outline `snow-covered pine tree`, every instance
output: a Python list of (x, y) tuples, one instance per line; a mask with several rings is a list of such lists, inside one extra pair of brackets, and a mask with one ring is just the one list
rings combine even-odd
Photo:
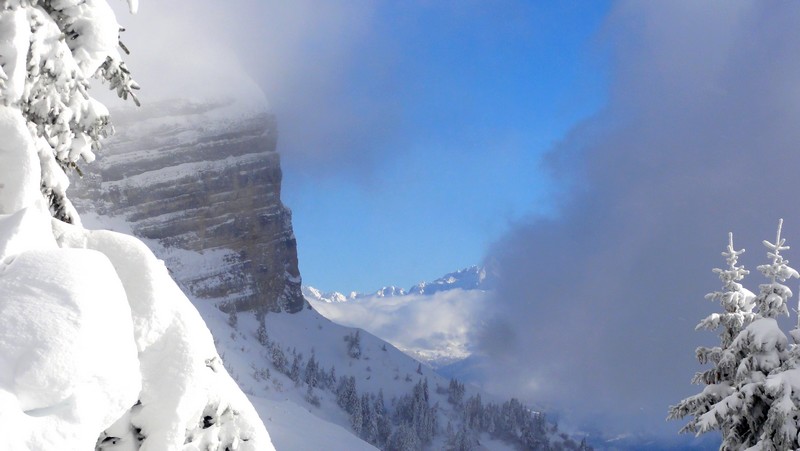
[(336, 392), (337, 400), (337, 404), (350, 415), (352, 415), (355, 409), (359, 397), (354, 376), (343, 376), (339, 379), (339, 383)]
[[(769, 264), (758, 266), (759, 271), (771, 282), (760, 285), (760, 293), (756, 300), (757, 307), (764, 318), (757, 321), (764, 323), (762, 327), (756, 328), (747, 335), (741, 333), (737, 340), (744, 335), (743, 341), (753, 352), (750, 360), (744, 359), (739, 370), (744, 373), (749, 369), (756, 377), (752, 384), (761, 390), (761, 402), (768, 403), (756, 445), (758, 449), (800, 449), (798, 437), (798, 403), (800, 399), (800, 373), (797, 356), (798, 350), (795, 346), (791, 353), (786, 351), (786, 338), (780, 330), (774, 318), (780, 315), (788, 315), (788, 299), (794, 294), (783, 282), (792, 278), (800, 278), (799, 274), (780, 253), (790, 248), (785, 245), (785, 239), (781, 238), (782, 220), (780, 220), (775, 242), (763, 241), (768, 250)], [(762, 367), (764, 372), (774, 366), (778, 366), (768, 372), (768, 378), (764, 381), (759, 373), (752, 369)]]
[(299, 385), (300, 381), (301, 374), (301, 370), (303, 359), (302, 354), (298, 354), (294, 351), (292, 363), (288, 374), (290, 378), (295, 384)]
[(311, 357), (307, 363), (303, 372), (303, 379), (305, 383), (311, 387), (318, 387), (318, 378), (319, 372), (318, 363), (316, 362), (315, 355), (313, 349), (312, 350)]
[(695, 375), (691, 383), (706, 385), (699, 394), (686, 398), (670, 408), (669, 419), (680, 419), (690, 415), (690, 422), (680, 431), (698, 433), (701, 416), (710, 410), (710, 408), (732, 392), (738, 363), (737, 356), (731, 351), (731, 344), (744, 327), (752, 322), (757, 315), (753, 312), (755, 295), (741, 285), (741, 280), (750, 272), (738, 264), (739, 256), (744, 253), (745, 249), (735, 250), (733, 242), (733, 234), (729, 232), (727, 248), (721, 253), (728, 265), (726, 269), (716, 268), (712, 270), (722, 282), (722, 289), (708, 294), (704, 298), (720, 303), (723, 313), (713, 313), (702, 320), (695, 329), (721, 330), (720, 337), (720, 346), (710, 347), (697, 347), (696, 356), (701, 364), (712, 363), (712, 367)]
[(286, 374), (288, 373), (288, 360), (284, 352), (281, 348), (279, 344), (273, 342), (269, 349), (270, 353), (270, 357), (275, 368), (280, 372)]
[(417, 435), (410, 425), (406, 423), (401, 423), (392, 433), (387, 441), (385, 450), (390, 451), (413, 451), (421, 449), (422, 446)]
[(465, 392), (465, 386), (456, 379), (451, 379), (449, 383), (448, 390), (448, 403), (455, 405), (460, 405), (463, 400)]
[(375, 403), (373, 399), (371, 399), (370, 395), (365, 393), (361, 398), (361, 408), (362, 412), (361, 417), (362, 421), (361, 432), (361, 438), (370, 443), (376, 443), (378, 438), (378, 431), (377, 414), (375, 410)]
[(774, 318), (780, 315), (788, 315), (788, 300), (793, 294), (789, 288), (781, 283), (791, 278), (799, 278), (800, 274), (788, 265), (788, 261), (779, 252), (791, 249), (785, 245), (785, 238), (781, 238), (783, 219), (779, 222), (775, 244), (764, 239), (763, 244), (768, 250), (768, 258), (772, 261), (768, 264), (758, 266), (758, 269), (771, 283), (759, 285), (760, 293), (755, 300), (759, 313), (763, 318)]
[[(787, 279), (800, 277), (797, 271), (790, 267), (780, 252), (789, 249), (781, 235), (782, 219), (779, 223), (775, 242), (764, 241), (771, 263), (757, 267), (770, 282), (760, 285), (759, 295), (755, 298), (756, 316), (731, 342), (729, 349), (735, 359), (736, 371), (732, 387), (727, 393), (719, 392), (721, 399), (695, 420), (694, 427), (698, 434), (713, 430), (719, 430), (723, 433), (721, 449), (781, 450), (798, 448), (797, 425), (798, 411), (796, 403), (800, 377), (796, 366), (790, 358), (787, 339), (777, 324), (776, 317), (788, 314), (787, 301), (792, 295), (791, 290), (783, 284)], [(670, 418), (679, 418), (679, 405), (671, 409)]]
[(377, 433), (375, 442), (379, 447), (385, 444), (388, 440), (392, 431), (392, 425), (387, 411), (385, 407), (384, 396), (382, 389), (380, 389), (378, 394), (374, 401), (374, 410), (376, 417)]
[[(127, 51), (119, 39), (120, 27), (110, 6), (103, 0), (8, 0), (0, 3), (0, 21), (8, 25), (5, 29), (9, 31), (0, 44), (0, 103), (20, 111), (31, 138), (27, 151), (37, 155), (40, 166), (40, 189), (49, 204), (52, 216), (66, 222), (75, 223), (80, 221), (65, 193), (69, 184), (66, 172), (71, 169), (79, 171), (78, 162), (92, 162), (102, 139), (113, 133), (107, 108), (88, 94), (92, 76), (107, 81), (121, 98), (130, 97), (138, 104), (133, 91), (138, 88), (121, 58), (118, 48)], [(128, 0), (132, 12), (136, 10), (137, 0)]]
[(350, 357), (356, 359), (360, 359), (362, 351), (361, 348), (360, 331), (356, 329), (355, 333), (351, 333), (343, 337), (344, 340), (347, 344), (347, 352)]

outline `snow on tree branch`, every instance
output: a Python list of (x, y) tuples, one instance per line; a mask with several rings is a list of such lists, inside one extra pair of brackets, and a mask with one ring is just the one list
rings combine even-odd
[(735, 251), (730, 233), (728, 247), (722, 255), (726, 257), (728, 268), (714, 270), (723, 282), (723, 290), (706, 295), (708, 299), (719, 301), (725, 312), (712, 314), (700, 322), (698, 328), (714, 329), (722, 327), (721, 346), (711, 348), (699, 347), (696, 352), (698, 360), (703, 364), (711, 363), (713, 367), (694, 376), (693, 383), (707, 385), (700, 393), (685, 399), (670, 407), (668, 419), (678, 419), (690, 416), (689, 422), (681, 431), (699, 434), (718, 429), (722, 435), (721, 449), (798, 449), (798, 423), (800, 416), (800, 345), (791, 345), (775, 319), (779, 314), (788, 314), (787, 303), (793, 292), (780, 282), (799, 276), (780, 253), (789, 249), (781, 235), (783, 220), (778, 226), (775, 242), (764, 241), (770, 263), (757, 267), (770, 283), (761, 284), (759, 296), (754, 296), (739, 283), (748, 272), (737, 265), (739, 256), (745, 250)]
[[(114, 132), (107, 109), (89, 95), (91, 77), (103, 79), (123, 99), (130, 97), (139, 105), (133, 91), (139, 88), (125, 66), (118, 51), (120, 27), (112, 10), (105, 0), (13, 0), (4, 2), (0, 14), (0, 64), (3, 68), (0, 78), (0, 103), (19, 111), (26, 122), (34, 144), (27, 151), (38, 155), (41, 167), (41, 192), (48, 202), (53, 216), (65, 222), (78, 222), (79, 218), (66, 195), (69, 181), (65, 173), (73, 168), (80, 174), (79, 163), (93, 161), (103, 139)], [(134, 0), (129, 0), (129, 6), (132, 11), (138, 6)]]
[(780, 219), (774, 244), (764, 239), (763, 244), (768, 250), (767, 256), (771, 259), (770, 264), (762, 265), (756, 267), (764, 276), (770, 280), (769, 284), (759, 285), (760, 293), (755, 301), (761, 316), (773, 318), (779, 315), (788, 315), (788, 309), (786, 301), (792, 296), (791, 290), (786, 286), (780, 283), (790, 278), (799, 278), (800, 274), (788, 265), (788, 261), (779, 252), (789, 250), (790, 246), (785, 246), (785, 239), (781, 237), (783, 220)]

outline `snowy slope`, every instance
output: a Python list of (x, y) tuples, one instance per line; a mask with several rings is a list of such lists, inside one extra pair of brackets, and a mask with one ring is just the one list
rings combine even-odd
[(361, 328), (388, 341), (411, 356), (437, 368), (469, 357), (472, 353), (472, 345), (475, 333), (489, 297), (486, 291), (453, 289), (429, 295), (409, 294), (400, 296), (384, 297), (376, 295), (361, 296), (346, 302), (325, 302), (309, 295), (309, 290), (304, 290), (311, 305), (324, 316), (343, 325)]
[(162, 263), (137, 238), (107, 231), (94, 231), (52, 220), (42, 200), (9, 215), (0, 215), (0, 365), (0, 428), (6, 450), (90, 449), (96, 445), (104, 449), (178, 450), (191, 446), (253, 450), (272, 449), (271, 441), (256, 412), (220, 363), (211, 335), (197, 311), (174, 283)]
[[(383, 394), (388, 416), (392, 416), (399, 400), (410, 395), (418, 384), (427, 380), (431, 408), (436, 407), (436, 434), (424, 449), (445, 449), (448, 437), (447, 426), (458, 429), (464, 422), (463, 404), (457, 405), (448, 402), (450, 380), (391, 345), (364, 331), (338, 325), (309, 308), (295, 314), (269, 313), (263, 318), (265, 337), (259, 340), (259, 321), (254, 313), (243, 312), (233, 315), (220, 311), (213, 303), (197, 300), (196, 305), (214, 335), (217, 349), (225, 366), (255, 407), (270, 433), (273, 442), (278, 449), (301, 450), (350, 450), (375, 449), (373, 445), (359, 438), (353, 428), (352, 417), (342, 407), (337, 397), (337, 384), (308, 388), (310, 384), (303, 380), (302, 372), (312, 356), (322, 372), (328, 374), (334, 368), (338, 383), (347, 377), (353, 377), (358, 395), (365, 396)], [(484, 433), (477, 433), (481, 444), (477, 449), (503, 450), (514, 448)], [(117, 219), (94, 215), (84, 217), (85, 222), (124, 230), (126, 223)], [(350, 357), (345, 337), (351, 337), (359, 331), (361, 355), (357, 358)], [(281, 348), (286, 358), (286, 371), (282, 372), (275, 366), (270, 349)], [(296, 381), (287, 373), (294, 354), (298, 357), (300, 376)], [(480, 394), (486, 402), (493, 399), (475, 388), (466, 386), (464, 399)], [(151, 240), (147, 241), (157, 254), (173, 252)], [(199, 254), (192, 256), (190, 251), (182, 251), (181, 256), (190, 262), (203, 257)], [(454, 294), (463, 290), (450, 290)]]
[[(320, 406), (313, 406), (305, 399), (306, 389), (274, 369), (257, 337), (258, 322), (253, 314), (239, 314), (235, 330), (230, 326), (227, 314), (205, 304), (199, 309), (217, 338), (217, 346), (228, 368), (263, 418), (277, 449), (298, 450), (347, 450), (376, 449), (371, 445), (357, 438), (353, 433), (348, 415), (337, 406), (335, 394), (321, 390), (316, 392), (320, 399)], [(322, 368), (335, 367), (337, 376), (354, 376), (359, 392), (383, 393), (388, 405), (394, 399), (409, 394), (420, 380), (427, 379), (431, 389), (431, 404), (438, 403), (440, 409), (439, 422), (444, 430), (448, 422), (461, 423), (460, 413), (447, 402), (447, 394), (440, 392), (449, 385), (449, 380), (385, 342), (367, 333), (361, 332), (363, 356), (359, 359), (349, 358), (344, 338), (355, 330), (335, 324), (312, 310), (305, 310), (296, 314), (275, 314), (266, 316), (266, 326), (270, 339), (286, 345), (304, 356), (314, 355)], [(484, 436), (481, 440), (483, 446), (475, 449), (497, 450), (515, 449), (507, 444)], [(445, 449), (445, 436), (442, 432), (427, 449)], [(265, 368), (269, 369), (270, 377), (267, 381), (255, 375)], [(477, 389), (467, 387), (467, 396), (479, 393)]]

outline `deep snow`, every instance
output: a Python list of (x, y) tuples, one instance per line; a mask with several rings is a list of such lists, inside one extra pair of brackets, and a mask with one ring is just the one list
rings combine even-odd
[[(192, 449), (215, 443), (229, 444), (233, 449), (254, 450), (272, 449), (271, 441), (258, 415), (223, 367), (210, 333), (196, 310), (170, 277), (165, 267), (142, 242), (132, 237), (110, 231), (93, 231), (52, 220), (41, 199), (14, 213), (0, 216), (0, 396), (0, 431), (7, 449), (91, 449), (116, 420), (123, 419), (122, 436), (108, 442), (106, 449), (126, 449), (141, 440), (141, 450)], [(214, 418), (215, 427), (203, 427), (204, 416)]]

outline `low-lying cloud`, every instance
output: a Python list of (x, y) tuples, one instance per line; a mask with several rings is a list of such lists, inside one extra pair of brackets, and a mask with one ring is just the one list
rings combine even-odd
[(426, 295), (411, 294), (393, 297), (367, 296), (345, 302), (329, 303), (308, 298), (314, 308), (324, 316), (342, 325), (361, 328), (391, 343), (397, 347), (431, 364), (442, 365), (469, 356), (475, 339), (474, 334), (487, 308), (487, 300), (491, 297), (487, 291), (453, 289)]
[(765, 2), (646, 2), (622, 1), (615, 5), (600, 38), (612, 48), (612, 84), (607, 109), (577, 127), (551, 152), (549, 165), (557, 179), (571, 180), (572, 190), (557, 219), (523, 221), (497, 242), (489, 254), (497, 263), (504, 279), (494, 300), (495, 315), (483, 332), (482, 351), (505, 365), (487, 376), (487, 388), (514, 392), (524, 387), (528, 399), (571, 412), (612, 432), (627, 428), (641, 432), (677, 431), (679, 423), (665, 424), (667, 406), (700, 389), (688, 384), (698, 366), (692, 353), (697, 345), (714, 343), (714, 334), (693, 332), (696, 322), (716, 308), (702, 297), (720, 286), (710, 269), (725, 264), (720, 255), (732, 230), (737, 246), (748, 248), (742, 262), (753, 272), (744, 282), (754, 291), (764, 279), (754, 268), (767, 260), (761, 239), (773, 239), (778, 218), (785, 218), (784, 230), (790, 245), (796, 245), (787, 258), (800, 265), (800, 212), (796, 201), (800, 188), (800, 27), (800, 4)]
[[(393, 139), (399, 106), (393, 103), (391, 95), (383, 102), (373, 101), (392, 82), (391, 57), (380, 45), (368, 46), (366, 36), (375, 25), (373, 15), (375, 3), (366, 1), (329, 1), (232, 0), (224, 2), (200, 2), (185, 0), (172, 0), (163, 2), (142, 2), (137, 15), (129, 15), (123, 2), (114, 2), (119, 22), (128, 29), (121, 36), (132, 53), (125, 60), (142, 87), (141, 96), (145, 105), (151, 100), (165, 98), (200, 98), (227, 96), (265, 96), (272, 110), (280, 119), (280, 149), (286, 165), (318, 174), (330, 172), (332, 166), (357, 173), (381, 156), (374, 151), (378, 143)], [(353, 65), (356, 56), (373, 60), (369, 65)], [(374, 68), (370, 73), (353, 73), (364, 69)]]

